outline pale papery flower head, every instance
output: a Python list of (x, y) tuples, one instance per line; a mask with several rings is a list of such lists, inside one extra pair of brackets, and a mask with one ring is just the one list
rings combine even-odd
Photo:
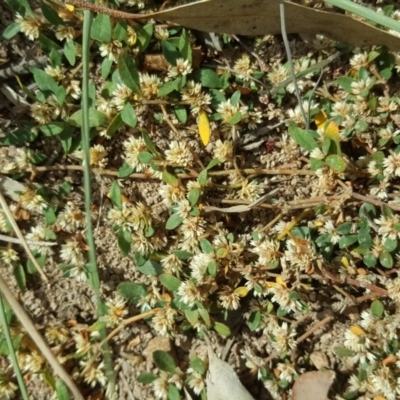
[(296, 348), (297, 344), (295, 339), (296, 333), (295, 329), (289, 326), (287, 322), (283, 322), (281, 326), (276, 327), (271, 334), (274, 338), (272, 344), (276, 351), (282, 353), (292, 349)]
[(66, 40), (67, 41), (71, 41), (74, 39), (75, 35), (75, 30), (73, 27), (69, 26), (61, 25), (57, 25), (55, 34), (56, 38), (60, 41)]
[(81, 374), (85, 382), (93, 388), (97, 385), (105, 386), (107, 382), (107, 379), (104, 373), (104, 362), (97, 363), (90, 360), (80, 360), (79, 363), (82, 369)]
[(231, 141), (225, 140), (227, 141), (222, 141), (218, 139), (214, 144), (213, 154), (215, 158), (217, 158), (222, 162), (224, 162), (231, 161), (233, 157), (233, 144)]
[(18, 254), (13, 248), (9, 247), (0, 251), (0, 259), (6, 264), (12, 266), (16, 264), (19, 260), (19, 256)]
[(122, 50), (122, 44), (120, 41), (114, 40), (108, 43), (102, 43), (99, 48), (101, 56), (105, 58), (107, 58), (106, 57), (114, 62), (117, 62), (118, 57)]
[(132, 136), (125, 140), (123, 144), (125, 149), (125, 161), (130, 167), (134, 169), (138, 172), (142, 172), (147, 166), (141, 163), (138, 158), (139, 153), (143, 152), (148, 150), (146, 145), (142, 137), (136, 138)]
[(131, 99), (133, 95), (133, 91), (124, 84), (117, 84), (117, 88), (113, 91), (112, 96), (112, 101), (116, 109), (120, 111), (124, 108), (126, 103)]
[(194, 157), (192, 152), (189, 148), (187, 143), (182, 140), (178, 141), (174, 140), (175, 141), (170, 142), (169, 149), (165, 151), (166, 161), (171, 164), (179, 166), (187, 167), (191, 167), (193, 163)]
[(237, 60), (236, 61), (233, 67), (234, 70), (238, 78), (247, 81), (250, 79), (250, 75), (254, 72), (253, 68), (251, 64), (250, 58), (248, 54), (243, 54), (242, 57)]
[(170, 67), (169, 71), (168, 72), (168, 77), (171, 78), (176, 78), (180, 76), (185, 76), (191, 73), (192, 71), (192, 67), (189, 60), (186, 60), (182, 58), (178, 58), (176, 61), (176, 65)]
[(168, 336), (172, 333), (175, 322), (175, 319), (177, 315), (177, 311), (168, 305), (164, 307), (158, 309), (152, 320), (152, 324), (154, 329), (158, 335), (164, 336)]
[(176, 204), (185, 199), (186, 191), (185, 193), (185, 188), (179, 182), (178, 184), (172, 185), (168, 184), (160, 185), (159, 191), (159, 195), (160, 195), (163, 201), (167, 206), (171, 206), (174, 204)]
[(42, 255), (51, 255), (53, 252), (52, 247), (46, 244), (46, 238), (47, 234), (46, 229), (50, 229), (39, 225), (31, 227), (31, 232), (27, 233), (25, 237), (28, 242), (31, 242), (29, 246), (31, 250), (39, 252)]
[(383, 239), (389, 238), (387, 239), (395, 240), (400, 237), (400, 231), (398, 231), (397, 227), (399, 226), (400, 220), (398, 214), (394, 214), (391, 217), (383, 215), (378, 219), (374, 219), (374, 222), (379, 225), (378, 232), (378, 234), (382, 236)]
[(204, 300), (198, 284), (193, 280), (189, 280), (182, 282), (179, 287), (177, 293), (181, 298), (182, 302), (190, 307), (195, 306), (196, 302), (200, 302), (200, 303)]
[(232, 287), (227, 286), (225, 286), (218, 291), (218, 301), (220, 305), (223, 309), (230, 310), (236, 310), (239, 308), (240, 304), (240, 298), (239, 294), (235, 292)]
[(158, 91), (162, 84), (161, 79), (156, 75), (150, 75), (147, 73), (139, 73), (141, 88), (141, 95), (145, 98), (150, 99), (154, 98), (158, 96)]
[(400, 175), (400, 153), (394, 153), (386, 157), (383, 161), (384, 171), (384, 175), (391, 179), (392, 176), (399, 177)]
[(20, 27), (22, 33), (24, 33), (27, 38), (32, 41), (39, 38), (40, 30), (43, 25), (43, 21), (38, 17), (32, 15), (28, 15), (23, 16), (18, 13), (17, 12), (15, 21)]
[(79, 229), (84, 228), (86, 223), (84, 214), (77, 205), (73, 202), (69, 201), (65, 206), (58, 216), (56, 224), (63, 230), (66, 232), (73, 233)]

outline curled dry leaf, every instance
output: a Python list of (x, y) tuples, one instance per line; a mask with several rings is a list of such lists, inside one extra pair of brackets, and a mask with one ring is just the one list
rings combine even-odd
[[(94, 5), (83, 0), (69, 0), (68, 3), (99, 13), (107, 14), (120, 19), (155, 19), (173, 22), (185, 27), (205, 32), (225, 33), (254, 36), (252, 35), (281, 34), (279, 0), (205, 0), (154, 13), (144, 14), (133, 14), (111, 10), (107, 8)], [(374, 45), (385, 45), (391, 50), (400, 51), (400, 38), (373, 27), (343, 14), (328, 12), (306, 7), (285, 1), (285, 17), (287, 33), (312, 34), (317, 34), (321, 33), (332, 39), (359, 47)]]
[(315, 371), (307, 372), (301, 375), (296, 381), (293, 387), (292, 392), (292, 400), (326, 400), (328, 392), (333, 381), (335, 377), (335, 373), (329, 370), (327, 371)]
[[(279, 0), (265, 0), (205, 0), (151, 14), (152, 18), (173, 22), (194, 29), (207, 32), (226, 33), (244, 35), (281, 34)], [(313, 9), (293, 3), (285, 2), (285, 17), (287, 33), (324, 34), (332, 39), (360, 47), (379, 44), (385, 45), (392, 50), (400, 50), (400, 39), (383, 31), (345, 15)]]
[(231, 366), (216, 356), (210, 346), (209, 344), (208, 346), (209, 368), (206, 380), (207, 394), (207, 400), (254, 400), (254, 399), (242, 384)]

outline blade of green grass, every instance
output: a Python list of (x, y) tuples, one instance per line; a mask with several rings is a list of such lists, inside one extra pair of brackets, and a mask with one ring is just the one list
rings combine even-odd
[[(91, 218), (91, 195), (90, 172), (90, 138), (89, 115), (89, 71), (90, 49), (90, 30), (92, 22), (92, 13), (85, 10), (84, 15), (83, 29), (82, 50), (83, 73), (82, 82), (82, 112), (83, 116), (82, 135), (82, 146), (84, 154), (84, 179), (86, 226), (86, 237), (89, 248), (89, 261), (90, 267), (88, 273), (88, 280), (92, 287), (95, 294), (98, 317), (104, 316), (105, 307), (101, 300), (100, 285), (96, 255), (96, 251)], [(115, 390), (115, 376), (113, 370), (113, 364), (108, 342), (104, 342), (102, 346), (106, 376), (108, 380), (108, 385), (107, 394), (113, 394)], [(105, 328), (100, 328), (100, 335), (101, 339), (106, 338), (106, 332)]]
[(393, 30), (400, 33), (400, 22), (393, 19), (363, 6), (348, 0), (324, 0), (325, 2), (347, 11), (385, 27)]
[(2, 328), (2, 332), (6, 340), (7, 345), (9, 353), (9, 356), (11, 360), (18, 383), (22, 398), (25, 400), (29, 399), (26, 388), (16, 357), (15, 351), (6, 318), (3, 297), (4, 296), (0, 295), (0, 320)]

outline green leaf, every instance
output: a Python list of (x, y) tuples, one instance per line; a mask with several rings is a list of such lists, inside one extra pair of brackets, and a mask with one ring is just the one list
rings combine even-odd
[(170, 400), (181, 400), (181, 397), (179, 391), (175, 385), (171, 384), (169, 384), (168, 387), (168, 395), (167, 399)]
[(240, 122), (242, 117), (242, 116), (241, 112), (237, 111), (229, 120), (228, 122), (230, 125), (234, 125)]
[(145, 25), (137, 32), (137, 39), (139, 44), (140, 52), (142, 52), (147, 48), (150, 43), (153, 33), (154, 27), (154, 23), (150, 23)]
[(158, 378), (158, 376), (154, 374), (145, 372), (145, 373), (140, 374), (137, 378), (137, 381), (140, 383), (145, 384), (149, 384), (151, 383)]
[(174, 250), (172, 253), (177, 256), (180, 260), (187, 260), (192, 257), (192, 254), (186, 251), (182, 250)]
[(18, 13), (22, 16), (33, 16), (34, 14), (31, 8), (28, 0), (6, 0), (6, 2), (14, 11)]
[(107, 137), (111, 137), (120, 129), (123, 124), (121, 113), (118, 113), (112, 120), (108, 126), (106, 132)]
[(119, 168), (118, 173), (118, 178), (124, 178), (129, 176), (133, 173), (134, 169), (129, 165), (125, 163)]
[(66, 128), (68, 124), (64, 122), (51, 122), (51, 123), (44, 125), (40, 126), (40, 131), (46, 136), (54, 136), (58, 135), (63, 132)]
[(112, 34), (112, 28), (111, 19), (109, 15), (103, 14), (97, 14), (93, 22), (91, 29), (91, 38), (100, 42), (107, 43), (111, 42)]
[(132, 56), (126, 53), (122, 53), (118, 59), (118, 69), (122, 82), (135, 93), (141, 93), (140, 85), (140, 81), (137, 67), (135, 61)]
[(352, 227), (352, 223), (350, 222), (346, 222), (342, 224), (337, 228), (337, 233), (338, 233), (342, 235), (348, 235), (350, 232)]
[(217, 322), (214, 323), (214, 328), (216, 332), (218, 332), (221, 336), (226, 337), (230, 336), (231, 334), (230, 328), (227, 326), (221, 323)]
[(342, 236), (339, 240), (339, 248), (342, 249), (350, 246), (358, 241), (358, 236), (357, 234), (354, 234), (350, 235)]
[(161, 283), (165, 288), (171, 292), (176, 292), (181, 284), (181, 281), (177, 278), (176, 277), (169, 274), (161, 274), (159, 277)]
[(189, 193), (188, 199), (190, 204), (192, 207), (196, 205), (200, 197), (200, 190), (197, 188), (193, 188)]
[(381, 253), (379, 257), (379, 260), (381, 264), (384, 268), (390, 269), (393, 267), (394, 263), (392, 255), (388, 252), (385, 251)]
[(248, 322), (248, 326), (251, 331), (255, 331), (260, 325), (261, 319), (261, 315), (260, 311), (256, 311), (251, 314)]
[(38, 68), (32, 67), (31, 66), (30, 70), (33, 75), (34, 79), (40, 90), (45, 91), (51, 91), (52, 93), (56, 93), (58, 86), (56, 82), (43, 70)]
[(61, 25), (63, 24), (63, 20), (59, 16), (55, 10), (47, 4), (46, 3), (42, 3), (41, 8), (42, 13), (44, 17), (50, 24), (57, 25)]
[(201, 186), (204, 186), (206, 184), (207, 178), (207, 169), (201, 171), (198, 177), (198, 181)]
[(364, 248), (370, 248), (370, 247), (372, 243), (372, 239), (368, 229), (363, 227), (362, 229), (361, 227), (358, 233), (358, 241), (360, 246)]
[(131, 127), (136, 127), (138, 120), (134, 109), (130, 103), (126, 103), (121, 113), (122, 121)]
[(384, 242), (384, 247), (387, 252), (392, 252), (396, 250), (398, 243), (397, 239), (391, 239), (387, 238)]
[(154, 157), (151, 153), (145, 152), (140, 152), (138, 155), (138, 160), (143, 164), (148, 164), (152, 161)]
[[(95, 109), (90, 108), (92, 109), (89, 109), (89, 127), (91, 128), (100, 126), (104, 126), (108, 124), (108, 119), (106, 115)], [(83, 119), (82, 110), (79, 110), (73, 114), (68, 122), (76, 125), (77, 126), (82, 127), (83, 123)]]
[(192, 50), (190, 42), (189, 36), (186, 29), (182, 29), (182, 34), (179, 40), (179, 44), (178, 47), (182, 58), (189, 61), (189, 63), (192, 63)]
[(167, 220), (165, 228), (168, 230), (172, 230), (176, 228), (183, 222), (183, 218), (178, 214), (177, 213), (173, 213)]
[(193, 370), (201, 375), (203, 375), (206, 371), (206, 367), (204, 363), (198, 356), (194, 356), (194, 357), (190, 359), (190, 366)]
[(101, 67), (101, 77), (105, 80), (108, 76), (110, 72), (113, 65), (113, 60), (112, 60), (108, 58), (104, 58)]
[(209, 170), (215, 166), (221, 163), (221, 161), (217, 158), (215, 158), (211, 160), (206, 167), (206, 170)]
[[(43, 255), (39, 253), (35, 253), (37, 254), (34, 254), (35, 258), (39, 265), (39, 266), (43, 268), (45, 263), (46, 263), (47, 257), (46, 255)], [(34, 274), (38, 272), (36, 267), (31, 260), (32, 259), (28, 259), (27, 264), (27, 272), (31, 274)]]
[(19, 264), (14, 267), (14, 276), (17, 283), (19, 289), (23, 292), (26, 290), (26, 276), (24, 268), (22, 264)]
[(341, 172), (345, 171), (347, 164), (343, 157), (336, 155), (329, 155), (326, 159), (326, 164), (331, 168), (336, 171)]
[(185, 316), (189, 323), (193, 326), (197, 324), (199, 316), (199, 313), (197, 309), (195, 310), (187, 309), (184, 311), (185, 315)]
[(127, 21), (123, 20), (119, 20), (114, 29), (114, 36), (115, 40), (122, 42), (125, 40), (127, 33), (127, 25), (128, 27)]
[(239, 90), (235, 91), (231, 97), (230, 101), (232, 105), (236, 106), (238, 105), (240, 100), (241, 94)]
[(45, 225), (47, 226), (51, 225), (55, 223), (57, 219), (57, 217), (55, 213), (55, 209), (52, 207), (48, 207), (45, 211)]
[(73, 41), (67, 40), (64, 45), (64, 54), (67, 60), (71, 66), (74, 66), (76, 62), (76, 51), (75, 44)]
[(165, 372), (174, 373), (176, 369), (175, 361), (174, 360), (172, 356), (168, 353), (164, 351), (160, 350), (155, 350), (153, 353), (153, 359), (156, 366), (161, 370)]
[(163, 270), (162, 266), (158, 263), (154, 261), (150, 260), (147, 260), (143, 265), (139, 266), (137, 266), (137, 268), (141, 273), (145, 275), (156, 276), (160, 275), (163, 271)]
[(346, 76), (342, 76), (342, 77), (337, 78), (335, 82), (336, 83), (344, 90), (349, 93), (353, 92), (352, 91), (352, 89), (351, 85), (355, 80), (351, 78)]
[(155, 156), (159, 155), (158, 154), (157, 150), (150, 138), (149, 134), (148, 133), (145, 129), (142, 129), (141, 134), (142, 132), (142, 136), (147, 148), (148, 148), (151, 153)]
[(209, 69), (201, 69), (199, 72), (200, 77), (199, 78), (202, 87), (213, 88), (217, 89), (221, 87), (220, 82), (220, 78), (218, 74), (213, 70)]
[(125, 256), (129, 254), (131, 246), (132, 240), (132, 236), (130, 231), (126, 229), (120, 229), (118, 232), (118, 245), (122, 255)]
[(158, 96), (161, 97), (167, 96), (169, 94), (176, 90), (180, 90), (178, 88), (178, 83), (179, 83), (178, 79), (175, 79), (175, 80), (164, 83), (159, 89), (158, 92)]
[(383, 314), (384, 310), (384, 308), (383, 303), (379, 300), (374, 300), (371, 305), (371, 313), (374, 317), (381, 318)]
[(186, 107), (182, 105), (175, 106), (174, 111), (174, 112), (178, 120), (181, 124), (186, 124), (187, 120), (187, 114)]
[(114, 181), (111, 187), (110, 192), (110, 198), (114, 206), (115, 207), (119, 210), (122, 210), (122, 196), (120, 187), (117, 181)]
[(55, 384), (55, 390), (57, 395), (57, 399), (60, 400), (70, 400), (69, 392), (67, 387), (64, 382), (60, 379), (56, 379)]
[(141, 285), (133, 282), (123, 282), (118, 285), (117, 290), (122, 297), (134, 303), (146, 296), (147, 292), (145, 285)]
[(364, 255), (363, 260), (364, 264), (368, 267), (371, 268), (375, 266), (377, 262), (377, 260), (375, 256), (371, 253), (368, 253)]
[(218, 265), (216, 261), (212, 261), (208, 266), (207, 268), (208, 272), (211, 277), (215, 278), (217, 274)]
[(176, 65), (176, 61), (178, 58), (182, 58), (177, 48), (170, 42), (164, 39), (161, 43), (162, 52), (165, 58), (168, 62), (170, 64), (174, 66)]
[(334, 349), (334, 353), (338, 355), (340, 357), (351, 357), (355, 355), (355, 352), (352, 350), (342, 347), (335, 347)]
[(292, 124), (289, 128), (289, 135), (295, 140), (298, 145), (307, 151), (310, 152), (316, 148), (318, 147), (318, 145), (316, 141), (310, 133), (310, 132), (293, 125)]
[(179, 182), (178, 178), (168, 172), (169, 171), (164, 170), (162, 173), (162, 180), (166, 183), (172, 185), (177, 185)]
[(205, 323), (207, 327), (211, 327), (211, 321), (210, 316), (208, 312), (205, 308), (200, 307), (198, 310), (199, 312), (199, 314)]
[(203, 252), (207, 254), (212, 254), (214, 253), (214, 249), (213, 245), (206, 239), (204, 238), (200, 240), (200, 246)]
[(21, 26), (17, 23), (14, 22), (12, 23), (6, 27), (7, 28), (3, 31), (2, 36), (4, 40), (10, 40), (18, 34), (21, 30)]

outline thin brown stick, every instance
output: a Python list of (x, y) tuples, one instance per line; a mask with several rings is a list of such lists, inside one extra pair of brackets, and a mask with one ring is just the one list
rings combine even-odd
[(0, 277), (0, 291), (21, 323), (25, 330), (31, 338), (55, 372), (65, 383), (73, 395), (76, 400), (84, 400), (84, 398), (77, 387), (74, 382), (65, 370), (35, 327), (28, 314), (20, 304), (1, 276)]
[(157, 308), (144, 313), (142, 313), (138, 315), (128, 318), (122, 321), (120, 325), (108, 334), (107, 337), (100, 342), (99, 347), (101, 347), (108, 341), (113, 337), (116, 335), (123, 329), (130, 324), (138, 321), (142, 319), (147, 318), (156, 314), (159, 309)]

